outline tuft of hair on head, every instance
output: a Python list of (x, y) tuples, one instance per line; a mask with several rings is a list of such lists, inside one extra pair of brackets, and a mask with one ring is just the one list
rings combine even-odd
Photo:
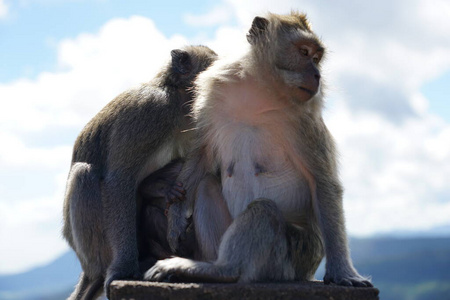
[(268, 13), (268, 17), (269, 21), (273, 21), (272, 22), (276, 20), (281, 26), (292, 27), (300, 27), (300, 29), (305, 31), (312, 32), (312, 26), (310, 22), (308, 21), (307, 16), (305, 13), (301, 13), (296, 10), (292, 10), (289, 14), (285, 15), (281, 15), (272, 13)]

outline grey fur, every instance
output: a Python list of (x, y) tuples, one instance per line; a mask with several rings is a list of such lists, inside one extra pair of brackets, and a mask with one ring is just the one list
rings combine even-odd
[(185, 129), (190, 129), (191, 121), (188, 115), (191, 108), (192, 93), (190, 88), (198, 73), (206, 69), (216, 58), (216, 54), (205, 46), (191, 46), (171, 51), (172, 59), (153, 80), (121, 94), (104, 107), (85, 127), (75, 142), (70, 173), (68, 178), (63, 210), (64, 220), (63, 235), (79, 257), (83, 271), (79, 286), (68, 299), (81, 299), (84, 292), (104, 278), (106, 288), (112, 280), (140, 278), (138, 263), (137, 217), (140, 201), (137, 190), (139, 182), (145, 177), (164, 166), (173, 159), (185, 156), (190, 144), (191, 134)]
[[(320, 40), (314, 35), (305, 15), (293, 12), (289, 15), (269, 14), (266, 19), (256, 18), (247, 36), (252, 48), (243, 58), (232, 62), (218, 61), (200, 76), (196, 82), (198, 93), (194, 103), (194, 114), (197, 132), (195, 143), (180, 175), (187, 191), (187, 201), (173, 205), (170, 210), (168, 239), (171, 247), (176, 250), (191, 215), (195, 226), (201, 259), (218, 257), (211, 262), (200, 262), (179, 258), (160, 261), (146, 273), (145, 280), (161, 280), (174, 276), (187, 280), (244, 282), (312, 279), (322, 257), (326, 255), (326, 268), (325, 283), (333, 282), (340, 285), (372, 286), (368, 279), (358, 274), (351, 262), (348, 249), (342, 201), (343, 189), (339, 180), (335, 144), (322, 118), (323, 92), (319, 70), (324, 48)], [(231, 216), (232, 222), (223, 235), (223, 225), (212, 231), (207, 219), (218, 219), (216, 215)], [(220, 184), (210, 184), (208, 188), (202, 187), (203, 179), (216, 174), (220, 177)], [(225, 207), (213, 203), (226, 203)], [(216, 189), (216, 197), (210, 189)]]

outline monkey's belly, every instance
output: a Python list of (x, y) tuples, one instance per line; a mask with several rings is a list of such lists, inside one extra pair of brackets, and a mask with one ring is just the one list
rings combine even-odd
[(249, 165), (235, 163), (232, 169), (227, 168), (222, 175), (222, 193), (228, 205), (229, 210), (233, 218), (237, 217), (241, 212), (245, 210), (248, 204), (254, 200), (260, 198), (266, 198), (272, 200), (277, 203), (278, 207), (287, 215), (302, 214), (310, 205), (310, 191), (307, 182), (300, 173), (291, 166), (284, 164), (277, 164), (272, 162), (267, 168), (263, 165), (255, 164)]

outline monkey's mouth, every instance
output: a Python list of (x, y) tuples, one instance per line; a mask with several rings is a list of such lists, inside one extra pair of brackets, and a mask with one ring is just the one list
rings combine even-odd
[(308, 89), (304, 87), (299, 86), (298, 88), (303, 91), (309, 94), (311, 97), (315, 95), (317, 91), (315, 91)]

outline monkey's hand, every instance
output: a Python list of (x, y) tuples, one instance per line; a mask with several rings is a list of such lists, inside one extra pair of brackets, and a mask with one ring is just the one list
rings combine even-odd
[(144, 274), (144, 280), (152, 281), (169, 282), (181, 282), (183, 277), (188, 277), (189, 270), (194, 268), (191, 267), (196, 263), (191, 260), (183, 258), (177, 257), (167, 259), (158, 261), (157, 263)]
[(333, 268), (327, 266), (325, 275), (323, 280), (325, 284), (333, 283), (339, 285), (345, 286), (364, 287), (373, 287), (373, 285), (368, 278), (366, 278), (358, 274), (358, 272), (353, 268), (349, 266), (348, 267), (338, 266)]

